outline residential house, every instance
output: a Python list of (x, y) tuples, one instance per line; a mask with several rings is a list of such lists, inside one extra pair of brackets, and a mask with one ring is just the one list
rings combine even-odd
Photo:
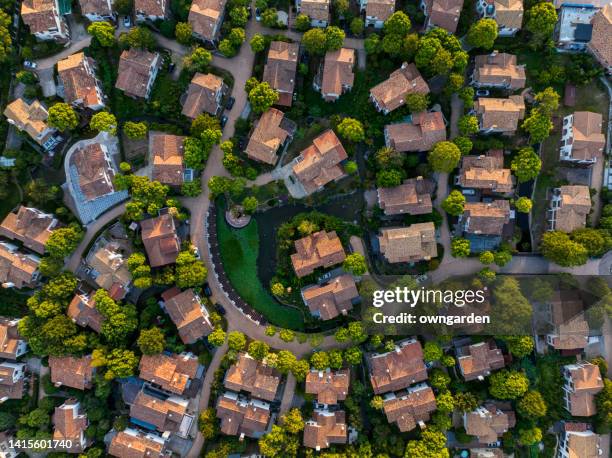
[(510, 168), (504, 168), (504, 155), (502, 150), (489, 150), (485, 155), (473, 156), (464, 156), (461, 161), (461, 165), (457, 182), (463, 188), (479, 189), (486, 193), (490, 193), (508, 195), (512, 193), (514, 188), (514, 182)]
[(182, 341), (186, 344), (192, 344), (211, 333), (214, 328), (210, 320), (210, 315), (208, 311), (197, 294), (191, 288), (182, 292), (177, 288), (172, 288), (162, 293), (164, 307), (177, 328)]
[(511, 226), (510, 222), (514, 217), (514, 212), (510, 210), (509, 201), (497, 199), (490, 202), (466, 202), (464, 206), (464, 212), (459, 218), (459, 225), (464, 235), (472, 244), (471, 248), (473, 252), (478, 252), (495, 249), (501, 242), (504, 237), (510, 235)]
[(0, 434), (0, 458), (17, 458), (21, 452), (17, 450), (14, 446), (16, 443), (16, 439), (6, 431), (2, 431)]
[(572, 416), (583, 417), (589, 417), (595, 415), (597, 412), (595, 401), (595, 396), (603, 390), (604, 385), (599, 366), (585, 361), (563, 366), (563, 371), (564, 383), (563, 387), (564, 395), (564, 407)]
[(58, 222), (53, 215), (45, 213), (35, 208), (23, 206), (20, 206), (16, 212), (10, 212), (5, 218), (0, 225), (0, 235), (12, 240), (18, 240), (26, 247), (42, 255), (45, 253), (45, 245), (51, 234)]
[(519, 120), (523, 119), (525, 115), (525, 105), (522, 95), (513, 95), (508, 98), (478, 98), (473, 106), (479, 121), (479, 131), (485, 134), (492, 133), (501, 133), (505, 135), (512, 135), (517, 131)]
[(553, 190), (551, 200), (549, 212), (549, 226), (550, 230), (557, 230), (569, 233), (576, 229), (585, 227), (587, 218), (591, 209), (591, 201), (590, 190), (588, 186), (580, 185), (565, 185)]
[(315, 138), (310, 146), (301, 152), (299, 156), (293, 161), (292, 172), (296, 180), (303, 188), (305, 195), (311, 194), (321, 189), (327, 184), (333, 181), (337, 181), (346, 176), (341, 164), (348, 156), (345, 149), (333, 130), (329, 129)]
[(22, 363), (16, 363), (5, 361), (0, 364), (0, 404), (10, 399), (22, 399), (24, 392), (25, 372), (26, 365)]
[(67, 356), (61, 357), (49, 356), (49, 367), (51, 375), (51, 381), (57, 387), (65, 386), (81, 390), (91, 389), (95, 370), (91, 363), (93, 359), (91, 355), (80, 357)]
[(86, 17), (90, 22), (103, 21), (114, 21), (116, 17), (111, 0), (79, 0), (79, 3), (82, 15)]
[(321, 93), (324, 100), (328, 102), (337, 100), (342, 94), (351, 90), (354, 82), (354, 75), (353, 68), (355, 64), (355, 50), (348, 48), (341, 48), (341, 49), (327, 52), (313, 81), (313, 85), (314, 89)]
[(278, 92), (279, 96), (277, 104), (288, 107), (292, 105), (296, 73), (299, 51), (299, 43), (290, 43), (278, 41), (272, 41), (269, 48), (266, 65), (265, 64), (262, 81), (268, 83), (270, 87)]
[(592, 36), (591, 40), (587, 46), (588, 49), (604, 68), (608, 73), (612, 73), (612, 44), (608, 37), (612, 35), (612, 5), (608, 3), (592, 17)]
[(555, 458), (571, 458), (575, 457), (586, 458), (608, 458), (610, 453), (609, 438), (607, 435), (599, 435), (588, 429), (590, 425), (585, 423), (565, 422), (561, 434)]
[(180, 251), (180, 240), (178, 236), (173, 217), (170, 213), (163, 213), (157, 217), (151, 218), (141, 221), (141, 235), (148, 259), (151, 267), (159, 267), (174, 263)]
[(129, 427), (121, 431), (117, 432), (113, 437), (109, 445), (108, 454), (120, 458), (169, 458), (172, 454), (166, 447), (168, 439), (151, 432), (143, 432)]
[(202, 367), (199, 363), (197, 357), (190, 353), (173, 354), (169, 353), (162, 353), (153, 355), (143, 355), (140, 361), (139, 366), (140, 378), (165, 391), (179, 395), (183, 395), (192, 385), (196, 379), (202, 375)]
[(335, 231), (327, 232), (323, 230), (302, 238), (294, 242), (296, 253), (291, 255), (291, 261), (295, 272), (298, 277), (302, 277), (312, 274), (316, 268), (327, 268), (342, 263), (346, 257), (346, 255), (341, 242)]
[(37, 144), (41, 146), (47, 151), (52, 149), (58, 142), (55, 136), (57, 130), (49, 126), (47, 122), (48, 113), (44, 105), (37, 100), (29, 104), (24, 99), (19, 98), (7, 105), (3, 115), (6, 116), (8, 123), (13, 125), (20, 131), (25, 131)]
[(466, 381), (481, 380), (490, 375), (492, 371), (503, 368), (505, 364), (504, 356), (501, 350), (496, 346), (495, 342), (492, 340), (470, 345), (457, 349), (457, 364), (462, 375)]
[(19, 251), (17, 247), (9, 243), (4, 242), (0, 242), (0, 284), (5, 288), (15, 288), (20, 289), (24, 287), (28, 288), (32, 288), (37, 285), (40, 275), (39, 267), (40, 263), (40, 259), (37, 255), (31, 254), (26, 254)]
[(95, 300), (92, 295), (83, 293), (77, 293), (70, 302), (67, 309), (67, 314), (77, 325), (84, 327), (89, 327), (99, 334), (101, 331), (104, 318), (102, 315), (97, 309), (95, 305)]
[(572, 51), (582, 51), (586, 50), (587, 44), (591, 41), (593, 25), (591, 23), (593, 17), (598, 10), (592, 5), (583, 4), (577, 5), (564, 4), (560, 9), (559, 18), (554, 31), (554, 37), (558, 48), (563, 50)]
[(395, 0), (359, 0), (360, 7), (360, 11), (365, 12), (365, 26), (372, 26), (376, 29), (380, 29), (383, 27), (384, 23), (395, 11)]
[(471, 82), (472, 85), (478, 88), (488, 87), (505, 89), (514, 91), (525, 87), (526, 79), (525, 65), (518, 65), (516, 55), (494, 51), (490, 54), (486, 55), (479, 55), (475, 57), (475, 64)]
[(160, 54), (156, 52), (151, 52), (141, 49), (135, 48), (131, 48), (123, 51), (120, 57), (118, 69), (118, 74), (115, 87), (120, 90), (126, 95), (133, 98), (141, 98), (148, 99), (161, 64)]
[(184, 161), (184, 149), (183, 142), (186, 137), (162, 133), (153, 133), (149, 135), (149, 149), (151, 169), (151, 179), (175, 188), (180, 187), (186, 181), (192, 180), (185, 180), (189, 170), (190, 179), (193, 175), (193, 170), (185, 168)]
[(223, 434), (237, 436), (242, 440), (246, 437), (257, 439), (267, 432), (271, 417), (270, 406), (267, 402), (256, 399), (249, 400), (233, 392), (226, 392), (218, 398), (216, 409), (216, 414), (220, 421), (220, 429)]
[(217, 41), (223, 21), (224, 17), (227, 0), (194, 0), (191, 4), (189, 12), (188, 21), (192, 28), (192, 32), (195, 37), (205, 42), (215, 45)]
[(95, 74), (95, 62), (91, 57), (86, 57), (83, 52), (79, 52), (57, 62), (58, 78), (59, 87), (57, 93), (62, 94), (65, 102), (79, 108), (84, 108), (96, 111), (101, 110), (105, 106), (103, 94), (100, 83)]
[(275, 165), (279, 157), (277, 154), (279, 150), (283, 151), (292, 140), (293, 136), (297, 130), (297, 125), (292, 121), (284, 116), (283, 112), (274, 108), (271, 108), (262, 114), (260, 118), (256, 123), (245, 149), (245, 152), (250, 159), (271, 165)]
[(1, 317), (0, 315), (0, 357), (3, 358), (14, 361), (26, 353), (28, 348), (25, 340), (20, 337), (18, 329), (18, 324), (20, 319), (15, 318)]
[(359, 301), (360, 297), (354, 280), (352, 276), (348, 274), (344, 274), (333, 278), (325, 283), (316, 285), (311, 285), (302, 289), (301, 294), (303, 301), (309, 309), (312, 315), (322, 320), (327, 320), (335, 318), (341, 314), (345, 315), (353, 308), (353, 304)]
[(454, 34), (456, 31), (460, 14), (463, 6), (463, 0), (421, 0), (420, 6), (426, 18), (426, 27), (429, 28), (439, 27), (449, 32)]
[[(85, 432), (88, 426), (88, 419), (86, 414), (81, 408), (81, 404), (75, 399), (68, 399), (61, 405), (55, 408), (53, 416), (53, 423), (54, 427), (53, 436), (53, 441), (58, 441), (60, 448), (69, 453), (80, 453), (84, 451), (88, 444)], [(63, 446), (61, 444), (71, 445), (69, 447)]]
[(438, 255), (434, 223), (430, 222), (413, 224), (407, 227), (381, 228), (378, 240), (380, 252), (389, 263), (413, 263), (434, 258)]
[(38, 40), (54, 40), (60, 42), (69, 42), (70, 36), (68, 25), (60, 10), (60, 3), (56, 0), (23, 0), (21, 3), (21, 17), (25, 25), (29, 27), (30, 33), (35, 36)]
[(347, 428), (345, 411), (336, 411), (320, 410), (318, 409), (313, 412), (312, 419), (305, 422), (303, 441), (304, 446), (318, 450), (329, 448), (333, 444), (347, 444)]
[(277, 370), (255, 359), (245, 352), (240, 352), (236, 361), (226, 372), (223, 384), (226, 389), (239, 393), (242, 392), (247, 392), (253, 397), (267, 401), (274, 401), (281, 381), (281, 375)]
[(317, 403), (323, 405), (337, 405), (339, 401), (344, 401), (348, 394), (350, 382), (350, 369), (343, 369), (334, 371), (329, 368), (325, 370), (319, 370), (311, 369), (306, 376), (305, 385), (305, 392), (308, 394), (313, 394), (317, 396)]
[(214, 75), (210, 73), (204, 74), (198, 72), (193, 77), (186, 93), (186, 98), (183, 105), (182, 114), (189, 118), (194, 119), (199, 115), (204, 112), (208, 113), (215, 116), (223, 110), (222, 103), (222, 99), (228, 88), (221, 77)]
[(437, 406), (435, 396), (433, 390), (426, 383), (422, 383), (398, 393), (387, 393), (383, 399), (383, 409), (389, 423), (395, 423), (401, 432), (407, 432), (413, 430), (418, 424), (421, 428), (425, 428), (425, 422), (429, 421), (431, 413), (435, 411)]
[(330, 0), (296, 0), (295, 3), (296, 9), (299, 14), (303, 14), (309, 17), (311, 22), (311, 27), (327, 27), (330, 21)]
[(194, 416), (188, 410), (188, 400), (173, 395), (168, 397), (146, 392), (142, 390), (136, 396), (135, 400), (130, 406), (130, 417), (138, 421), (147, 425), (147, 429), (152, 429), (154, 428), (163, 433), (172, 433), (182, 438), (186, 439), (194, 422)]
[(555, 290), (551, 298), (544, 304), (543, 313), (543, 318), (546, 324), (546, 344), (566, 355), (581, 353), (584, 348), (588, 345), (589, 335), (589, 327), (584, 315), (584, 304), (579, 293), (574, 290)]
[(134, 8), (136, 20), (138, 22), (142, 22), (147, 20), (153, 22), (159, 20), (164, 20), (168, 14), (168, 6), (166, 0), (134, 0)]
[(420, 342), (415, 339), (407, 339), (400, 342), (396, 343), (394, 350), (380, 354), (371, 354), (366, 357), (366, 361), (370, 372), (370, 380), (375, 394), (381, 394), (393, 391), (397, 391), (408, 388), (411, 385), (428, 379), (427, 371), (423, 359), (423, 351)]
[(409, 64), (404, 62), (400, 68), (392, 72), (388, 79), (375, 86), (370, 89), (370, 99), (376, 107), (376, 109), (386, 115), (390, 112), (404, 105), (406, 101), (406, 96), (413, 94), (427, 95), (430, 91), (427, 83), (422, 77), (415, 64)]
[(482, 18), (494, 18), (498, 25), (498, 34), (502, 37), (513, 36), (522, 28), (523, 14), (523, 0), (479, 0), (476, 5), (476, 9)]
[(475, 411), (463, 413), (463, 423), (466, 433), (470, 435), (475, 436), (479, 443), (488, 445), (496, 444), (504, 433), (514, 427), (516, 420), (515, 415), (513, 411), (505, 411), (492, 402), (478, 407)]
[(408, 152), (427, 151), (431, 150), (436, 143), (446, 140), (446, 128), (442, 113), (438, 111), (431, 112), (423, 112), (412, 114), (407, 121), (403, 122), (390, 124), (385, 126), (384, 131), (385, 142), (386, 146), (394, 149), (399, 152)]
[(387, 216), (408, 214), (413, 215), (419, 215), (431, 213), (433, 209), (431, 197), (435, 188), (435, 183), (431, 180), (421, 177), (405, 179), (402, 185), (390, 188), (377, 188), (378, 204)]
[(90, 275), (94, 280), (97, 286), (107, 291), (112, 299), (117, 300), (122, 300), (130, 289), (132, 278), (127, 265), (127, 252), (125, 254), (117, 242), (109, 242), (105, 239), (101, 239), (88, 254), (86, 258), (86, 263), (90, 269)]
[(565, 117), (563, 121), (563, 128), (561, 140), (560, 155), (561, 160), (576, 164), (589, 166), (595, 163), (598, 158), (601, 160), (606, 141), (603, 131), (603, 116), (599, 113), (583, 111), (571, 114)]

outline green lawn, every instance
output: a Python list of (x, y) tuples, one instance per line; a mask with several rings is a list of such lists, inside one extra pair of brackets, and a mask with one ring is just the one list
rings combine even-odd
[(226, 273), (235, 290), (246, 302), (263, 315), (273, 325), (300, 331), (304, 329), (304, 320), (300, 311), (278, 304), (262, 285), (257, 274), (257, 258), (259, 254), (259, 239), (257, 223), (254, 219), (246, 228), (238, 230), (231, 228), (224, 220), (225, 205), (220, 205), (218, 209), (217, 222), (218, 238), (223, 265)]

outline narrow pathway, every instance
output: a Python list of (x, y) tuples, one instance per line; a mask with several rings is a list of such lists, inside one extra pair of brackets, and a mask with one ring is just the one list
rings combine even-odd
[(289, 373), (287, 376), (287, 378), (280, 407), (280, 411), (279, 415), (281, 416), (285, 414), (290, 410), (295, 392), (296, 384), (296, 380), (293, 374)]
[(37, 71), (52, 68), (58, 61), (67, 57), (89, 46), (92, 37), (88, 35), (78, 41), (71, 43), (69, 46), (59, 53), (52, 56), (40, 59), (35, 61), (37, 64)]

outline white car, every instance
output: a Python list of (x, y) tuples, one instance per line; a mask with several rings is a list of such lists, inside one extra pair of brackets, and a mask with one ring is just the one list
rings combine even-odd
[(196, 259), (198, 260), (202, 259), (201, 258), (198, 247), (193, 246), (193, 253)]
[(26, 68), (36, 69), (37, 67), (37, 63), (35, 62), (30, 61), (26, 60), (23, 64)]
[(130, 16), (125, 16), (124, 21), (123, 19), (123, 24), (125, 28), (130, 28), (132, 25)]

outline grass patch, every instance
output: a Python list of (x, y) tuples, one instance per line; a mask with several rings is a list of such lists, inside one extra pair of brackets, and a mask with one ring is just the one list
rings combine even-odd
[(226, 222), (224, 217), (225, 209), (225, 204), (221, 204), (217, 211), (217, 233), (223, 265), (228, 278), (235, 290), (247, 303), (264, 316), (273, 325), (294, 330), (303, 330), (303, 323), (304, 319), (301, 313), (297, 310), (279, 305), (261, 283), (257, 274), (257, 260), (259, 253), (259, 239), (257, 223), (254, 218), (247, 227), (237, 230), (230, 227)]

